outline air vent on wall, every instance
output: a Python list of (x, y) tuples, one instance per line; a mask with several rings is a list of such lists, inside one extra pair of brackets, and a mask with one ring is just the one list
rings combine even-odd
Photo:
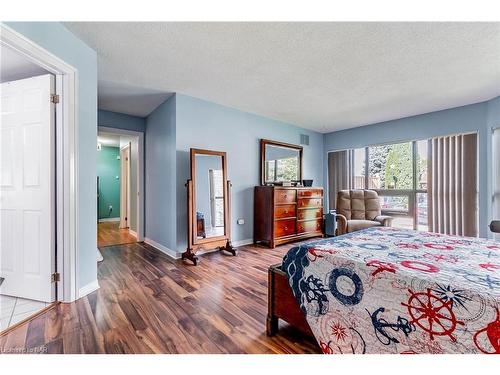
[(300, 144), (303, 145), (309, 145), (309, 135), (301, 134), (300, 137)]

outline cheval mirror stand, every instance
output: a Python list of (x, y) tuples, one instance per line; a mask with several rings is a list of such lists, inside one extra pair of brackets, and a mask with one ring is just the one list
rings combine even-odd
[(234, 256), (238, 253), (231, 243), (231, 183), (227, 178), (227, 158), (225, 152), (197, 149), (190, 149), (191, 177), (186, 183), (187, 191), (188, 228), (187, 250), (182, 255), (182, 259), (190, 260), (194, 265), (198, 264), (199, 260), (196, 254), (199, 250), (207, 250), (218, 249), (229, 253)]

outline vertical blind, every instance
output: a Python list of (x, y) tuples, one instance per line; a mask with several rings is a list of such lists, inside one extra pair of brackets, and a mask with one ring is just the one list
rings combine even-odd
[(335, 209), (338, 190), (350, 189), (353, 185), (353, 178), (354, 180), (353, 172), (354, 154), (353, 150), (332, 152), (328, 154), (328, 162), (329, 194), (329, 209)]
[(434, 138), (429, 141), (428, 188), (428, 205), (429, 229), (434, 232), (454, 235), (473, 236), (478, 236), (477, 185), (477, 134), (464, 134)]
[[(496, 128), (493, 133), (493, 169), (493, 209), (492, 216), (494, 220), (500, 220), (500, 128)], [(495, 239), (500, 240), (500, 234), (495, 234)]]

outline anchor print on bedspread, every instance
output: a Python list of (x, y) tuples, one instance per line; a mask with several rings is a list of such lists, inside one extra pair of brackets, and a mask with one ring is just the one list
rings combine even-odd
[(383, 227), (364, 230), (333, 238), (316, 241), (292, 248), (284, 258), (282, 266), (288, 277), (291, 288), (323, 352), (328, 354), (397, 353), (405, 354), (422, 353), (477, 353), (500, 354), (500, 246), (495, 242), (482, 239), (460, 237)]

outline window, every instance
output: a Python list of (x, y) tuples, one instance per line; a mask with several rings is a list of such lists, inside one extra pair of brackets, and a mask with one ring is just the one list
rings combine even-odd
[(369, 178), (373, 183), (373, 188), (384, 189), (413, 189), (412, 142), (398, 144), (370, 147), (368, 148), (369, 164)]
[(354, 149), (354, 189), (364, 189), (365, 183), (365, 155), (366, 153), (365, 148)]
[(212, 227), (224, 227), (224, 206), (223, 171), (219, 170), (209, 169), (210, 192), (211, 212), (211, 223)]
[(382, 213), (394, 217), (393, 226), (403, 228), (423, 230), (428, 230), (427, 217), (427, 140), (384, 145), (372, 146), (364, 148), (354, 149), (354, 156), (353, 170), (354, 178), (354, 189), (371, 189), (378, 192), (380, 200)]

